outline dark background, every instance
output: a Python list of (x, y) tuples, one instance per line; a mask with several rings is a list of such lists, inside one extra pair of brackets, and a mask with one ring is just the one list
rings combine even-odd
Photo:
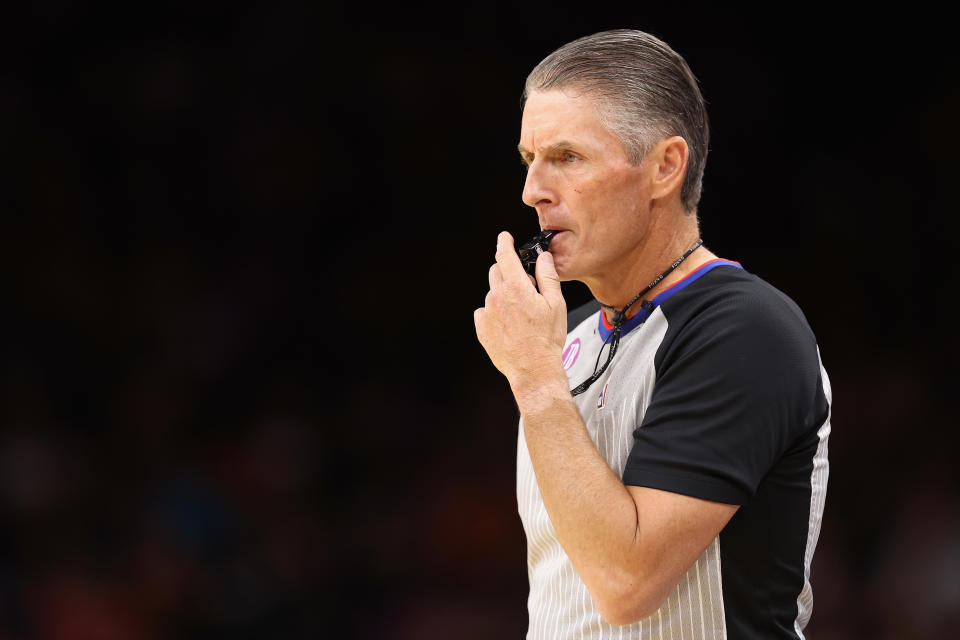
[[(483, 299), (498, 230), (532, 235), (536, 217), (519, 202), (523, 174), (516, 154), (523, 78), (542, 57), (572, 38), (608, 28), (639, 27), (663, 38), (688, 59), (708, 99), (713, 135), (700, 213), (706, 245), (780, 287), (801, 305), (817, 335), (834, 390), (830, 491), (813, 576), (816, 600), (809, 638), (949, 638), (960, 628), (960, 493), (956, 466), (957, 309), (953, 241), (960, 103), (955, 37), (946, 18), (915, 6), (841, 19), (831, 10), (777, 8), (767, 14), (683, 7), (626, 11), (474, 5), (428, 11), (292, 2), (94, 9), (56, 0), (3, 21), (0, 31), (0, 126), (2, 374), (0, 392), (0, 639), (210, 638), (520, 638), (526, 629), (526, 550), (514, 500), (515, 410), (507, 385), (486, 359), (473, 333), (472, 311)], [(568, 288), (570, 304), (587, 299), (585, 289)]]

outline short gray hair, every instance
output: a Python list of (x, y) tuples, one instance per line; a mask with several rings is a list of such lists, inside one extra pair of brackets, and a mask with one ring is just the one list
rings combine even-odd
[(527, 78), (523, 94), (524, 100), (533, 92), (571, 88), (581, 90), (597, 100), (602, 123), (620, 139), (631, 162), (638, 165), (657, 142), (674, 135), (680, 136), (687, 142), (689, 151), (688, 166), (681, 194), (683, 205), (688, 212), (695, 212), (702, 190), (702, 181), (709, 144), (709, 129), (705, 104), (696, 80), (684, 59), (660, 39), (640, 31), (623, 29), (601, 32), (575, 40), (557, 49), (537, 65)]

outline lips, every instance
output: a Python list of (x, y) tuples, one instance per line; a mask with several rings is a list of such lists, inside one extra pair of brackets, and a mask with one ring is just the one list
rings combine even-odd
[(551, 248), (558, 238), (568, 230), (565, 229), (551, 228), (547, 227), (542, 231), (553, 231), (555, 232), (551, 239), (550, 244)]

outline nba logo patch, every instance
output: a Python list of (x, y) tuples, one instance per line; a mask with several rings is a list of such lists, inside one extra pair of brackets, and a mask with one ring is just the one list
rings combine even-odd
[(603, 388), (598, 397), (596, 408), (601, 410), (604, 406), (609, 382), (604, 384)]

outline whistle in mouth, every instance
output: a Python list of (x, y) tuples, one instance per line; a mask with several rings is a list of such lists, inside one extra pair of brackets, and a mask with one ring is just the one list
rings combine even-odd
[(535, 265), (538, 256), (548, 249), (551, 239), (559, 231), (555, 230), (546, 230), (539, 233), (518, 249), (518, 253), (526, 271), (531, 275), (535, 275)]

